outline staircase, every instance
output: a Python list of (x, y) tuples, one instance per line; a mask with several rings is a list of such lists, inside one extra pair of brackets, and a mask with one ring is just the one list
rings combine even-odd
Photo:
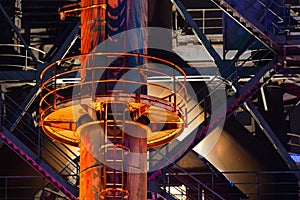
[[(241, 192), (229, 181), (220, 173), (215, 171), (210, 172), (210, 169), (205, 169), (209, 171), (193, 172), (190, 173), (177, 164), (172, 165), (174, 166), (169, 166), (163, 169), (161, 175), (156, 178), (156, 180), (148, 180), (148, 185), (149, 191), (160, 194), (168, 200), (181, 199), (188, 199), (192, 200), (205, 199), (210, 199), (221, 200), (226, 199), (239, 200), (242, 198), (246, 198), (246, 196)], [(185, 185), (185, 188), (181, 187)]]
[(23, 119), (12, 133), (6, 127), (9, 125), (11, 118), (16, 111), (20, 109), (19, 105), (12, 99), (8, 95), (4, 94), (4, 100), (1, 105), (2, 111), (1, 115), (2, 129), (0, 134), (1, 140), (7, 144), (10, 148), (22, 158), (39, 173), (49, 181), (53, 190), (59, 190), (67, 197), (71, 199), (77, 199), (78, 194), (77, 183), (77, 174), (79, 167), (76, 160), (78, 156), (70, 147), (64, 145), (53, 141), (39, 131), (39, 128), (35, 127), (37, 123), (36, 119), (32, 117), (28, 112), (24, 113)]
[(110, 200), (119, 200), (128, 198), (129, 192), (126, 188), (126, 182), (125, 161), (126, 154), (128, 154), (130, 150), (125, 144), (125, 130), (124, 132), (126, 116), (128, 116), (129, 112), (126, 104), (118, 103), (103, 103), (104, 112), (104, 116), (102, 116), (104, 120), (105, 143), (101, 146), (99, 151), (103, 156), (105, 160), (104, 173), (102, 182), (105, 183), (106, 187), (104, 191), (101, 193), (105, 199)]
[(292, 6), (288, 5), (283, 5), (283, 3), (279, 1), (273, 0), (247, 0), (243, 1), (227, 0), (212, 0), (215, 4), (221, 8), (226, 13), (234, 19), (241, 25), (257, 38), (270, 47), (276, 49), (277, 51), (281, 50), (282, 46), (286, 45), (299, 44), (299, 36), (296, 34), (299, 23), (298, 17), (296, 16)]
[[(238, 91), (228, 99), (226, 106), (227, 108), (226, 113), (221, 113), (216, 119), (216, 124), (232, 114), (233, 111), (241, 105), (249, 98), (256, 93), (260, 86), (273, 77), (277, 73), (279, 69), (283, 67), (282, 58), (278, 55), (270, 54), (270, 50), (257, 54), (255, 53), (250, 56), (245, 60), (239, 63), (239, 56), (252, 45), (248, 45), (241, 49), (241, 52), (238, 53), (233, 60), (222, 60), (220, 57), (214, 60), (218, 67), (221, 75), (225, 73), (227, 70), (231, 71), (228, 76), (222, 78), (233, 79), (231, 78), (238, 75), (236, 71), (231, 70), (233, 67), (242, 68), (244, 64), (248, 64), (255, 56), (264, 59), (264, 57), (268, 57), (270, 55), (274, 56), (272, 60), (267, 59), (264, 66), (257, 66), (257, 64), (253, 62), (249, 68), (253, 67), (254, 68), (258, 69), (253, 76), (250, 81), (243, 85), (238, 86)], [(216, 51), (211, 44), (206, 44), (204, 43), (209, 42), (207, 38), (199, 29), (199, 28), (193, 20), (191, 15), (183, 5), (180, 0), (174, 0), (177, 9), (187, 21), (191, 26), (194, 30), (194, 34), (199, 36), (198, 32), (202, 35), (200, 38), (204, 47), (210, 52), (213, 58), (216, 52)], [(203, 122), (198, 130), (204, 134), (207, 129), (208, 128), (204, 126), (205, 122)], [(215, 87), (210, 89), (215, 90), (223, 86), (220, 84)], [(196, 116), (192, 116), (188, 121), (193, 121)], [(233, 63), (238, 61), (239, 65), (234, 67)], [(204, 97), (202, 97), (202, 101), (200, 99), (200, 103), (203, 102)], [(218, 74), (213, 79), (213, 80), (217, 79)], [(191, 110), (187, 111), (191, 113)], [(201, 92), (202, 88), (201, 90), (197, 92)], [(208, 96), (212, 94), (210, 93)]]

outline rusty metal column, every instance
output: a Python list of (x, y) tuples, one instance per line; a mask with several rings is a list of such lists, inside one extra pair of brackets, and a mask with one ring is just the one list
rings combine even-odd
[[(132, 200), (140, 199), (142, 200), (147, 199), (147, 137), (145, 131), (140, 127), (131, 125), (126, 132), (130, 133), (134, 133), (138, 132), (138, 135), (134, 134), (128, 135), (126, 137), (126, 143), (134, 154), (139, 155), (138, 158), (134, 157), (129, 157), (128, 168), (129, 170), (127, 182), (127, 187), (129, 191), (129, 199)], [(142, 28), (148, 26), (148, 0), (127, 0), (127, 8), (128, 6), (126, 26), (128, 30), (136, 28)], [(137, 49), (136, 53), (147, 54), (147, 40), (146, 36), (135, 35), (134, 38), (127, 38), (127, 45), (131, 45), (131, 49)], [(140, 167), (140, 169), (135, 169), (136, 165)], [(139, 48), (143, 46), (143, 49)], [(137, 135), (135, 137), (131, 135)]]
[[(96, 200), (100, 199), (111, 200), (129, 199), (132, 200), (140, 199), (141, 200), (146, 199), (147, 191), (147, 140), (146, 131), (137, 124), (131, 126), (129, 122), (124, 122), (125, 134), (124, 144), (110, 141), (114, 145), (118, 146), (126, 145), (131, 153), (144, 155), (138, 159), (134, 156), (129, 156), (125, 163), (124, 170), (127, 172), (122, 172), (125, 186), (118, 188), (117, 185), (120, 184), (116, 178), (120, 171), (113, 170), (109, 163), (110, 161), (106, 160), (106, 164), (101, 163), (95, 154), (91, 149), (95, 149), (95, 138), (91, 137), (93, 131), (97, 130), (94, 125), (89, 126), (80, 132), (80, 136), (85, 138), (85, 142), (79, 144), (80, 150), (80, 184), (79, 188), (80, 192), (79, 200)], [(81, 5), (82, 9), (81, 18), (81, 54), (93, 53), (96, 47), (108, 37), (112, 37), (109, 26), (110, 21), (124, 23), (119, 25), (122, 29), (113, 34), (116, 34), (129, 29), (147, 27), (147, 0), (82, 0)], [(119, 47), (118, 51), (122, 52), (122, 48), (128, 45), (139, 50), (142, 42), (143, 50), (138, 53), (146, 53), (146, 40), (142, 40), (138, 35), (131, 38), (125, 38), (119, 40)], [(107, 10), (112, 9), (118, 10), (118, 5), (126, 5), (126, 12), (125, 19), (121, 20), (115, 20)], [(91, 59), (85, 59), (83, 56), (82, 66), (81, 82), (92, 81), (94, 77), (90, 77), (89, 72), (83, 69), (90, 67)], [(112, 151), (107, 150), (110, 144), (106, 144), (105, 138), (99, 137), (100, 144), (104, 144), (100, 148), (106, 149), (106, 154), (115, 154), (105, 156), (113, 157), (115, 163), (118, 156), (114, 147), (109, 147)], [(77, 124), (78, 128), (84, 123), (88, 123), (94, 120), (101, 120), (91, 118), (87, 121), (82, 117), (81, 122)], [(138, 132), (139, 136), (143, 135), (142, 138), (131, 136), (130, 132)], [(81, 93), (86, 93), (84, 86)], [(108, 129), (108, 126), (104, 124), (104, 129)], [(107, 116), (102, 120), (108, 120)], [(106, 104), (107, 107), (113, 104)], [(116, 126), (111, 123), (110, 126)], [(105, 92), (111, 92), (111, 87), (110, 90)], [(114, 137), (112, 133), (105, 133), (110, 134)], [(110, 15), (112, 19), (108, 19)], [(103, 156), (100, 152), (99, 156)], [(109, 137), (107, 134), (105, 137)], [(124, 191), (129, 193), (123, 193)]]
[[(81, 16), (81, 55), (57, 61), (47, 66), (41, 75), (40, 123), (43, 131), (53, 139), (73, 146), (80, 147), (80, 189), (79, 200), (119, 200), (124, 199), (137, 200), (144, 200), (147, 196), (147, 149), (163, 145), (174, 139), (178, 134), (182, 133), (187, 124), (186, 108), (186, 101), (187, 91), (185, 87), (186, 76), (183, 70), (175, 64), (165, 60), (147, 55), (147, 34), (145, 30), (148, 24), (148, 0), (84, 0), (79, 4), (72, 4), (63, 8), (60, 13), (62, 17), (69, 16)], [(146, 80), (149, 72), (154, 75), (164, 76), (179, 87), (169, 88), (160, 83), (152, 84)], [(58, 84), (58, 79), (67, 78), (76, 74), (82, 80), (75, 83)], [(184, 78), (183, 82), (173, 78), (175, 72)], [(146, 69), (146, 62), (154, 63), (153, 68)], [(161, 64), (167, 68), (160, 68)]]
[(130, 148), (131, 153), (138, 156), (129, 156), (127, 164), (128, 173), (127, 174), (127, 182), (126, 186), (129, 192), (129, 200), (136, 200), (138, 199), (143, 200), (147, 200), (147, 131), (140, 126), (136, 125), (128, 124), (126, 128), (126, 132), (131, 133), (135, 133), (134, 136), (126, 134), (125, 144)]
[[(81, 7), (84, 8), (81, 13), (81, 54), (91, 53), (94, 48), (101, 42), (105, 40), (105, 29), (106, 17), (105, 4), (106, 0), (81, 0)], [(96, 200), (100, 199), (100, 193), (104, 186), (103, 180), (100, 179), (103, 177), (103, 164), (99, 162), (89, 150), (92, 149), (93, 141), (89, 141), (91, 143), (85, 142), (84, 146), (81, 141), (79, 145), (80, 149), (80, 174), (79, 197), (80, 200)], [(86, 72), (84, 69), (88, 67), (89, 61), (85, 60), (81, 67), (83, 68), (81, 76), (81, 81), (84, 82), (91, 77), (87, 77)], [(88, 137), (90, 133), (85, 132), (80, 135)], [(80, 123), (86, 123), (86, 121)]]

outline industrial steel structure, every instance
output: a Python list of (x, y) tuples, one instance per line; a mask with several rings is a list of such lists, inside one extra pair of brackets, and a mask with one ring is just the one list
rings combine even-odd
[(111, 200), (128, 199), (132, 200), (149, 199), (216, 199), (299, 199), (300, 127), (299, 86), (300, 74), (300, 3), (295, 0), (201, 0), (59, 0), (0, 0), (0, 83), (1, 87), (0, 110), (0, 199), (102, 199)]

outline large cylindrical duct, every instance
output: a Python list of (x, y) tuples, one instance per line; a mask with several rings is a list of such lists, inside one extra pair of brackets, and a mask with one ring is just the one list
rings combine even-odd
[[(104, 156), (104, 163), (99, 161), (94, 153), (89, 152), (95, 147), (95, 141), (91, 140), (85, 140), (84, 144), (80, 143), (80, 190), (80, 200), (87, 199), (146, 199), (147, 185), (146, 179), (147, 173), (146, 165), (147, 157), (140, 161), (135, 161), (129, 158), (125, 158), (127, 151), (146, 155), (147, 151), (147, 136), (140, 138), (130, 137), (130, 133), (125, 133), (138, 130), (141, 134), (146, 131), (136, 126), (124, 132), (124, 127), (129, 125), (127, 124), (124, 112), (126, 105), (116, 102), (103, 105), (105, 111), (101, 113), (101, 110), (93, 110), (100, 113), (97, 119), (90, 120), (99, 120), (99, 125), (104, 129), (96, 129), (105, 132), (97, 138), (92, 138), (100, 140), (99, 151), (99, 156)], [(131, 49), (137, 49), (136, 53), (146, 54), (146, 40), (142, 39), (140, 35), (131, 34), (129, 39), (124, 31), (137, 28), (142, 28), (147, 26), (147, 0), (136, 1), (128, 0), (82, 0), (82, 7), (90, 8), (82, 11), (81, 20), (81, 54), (94, 53), (97, 51), (97, 46), (107, 39), (110, 45), (104, 46), (105, 52), (126, 52), (127, 46)], [(108, 79), (118, 79), (122, 77), (126, 71), (117, 69), (106, 70), (103, 78)], [(121, 67), (129, 65), (134, 66), (137, 62), (134, 57), (129, 59), (120, 57), (113, 61), (115, 66)], [(116, 89), (114, 84), (108, 83), (101, 91), (104, 95), (109, 93), (118, 92), (120, 88)], [(95, 129), (93, 124), (81, 130), (80, 137), (88, 138)], [(91, 75), (83, 70), (84, 75), (80, 77), (83, 84), (95, 78)], [(122, 125), (118, 122), (107, 122), (114, 119), (118, 115), (122, 116)], [(93, 60), (85, 60), (82, 69), (89, 68)], [(138, 172), (132, 172), (131, 168), (137, 166), (145, 166)], [(128, 90), (128, 83), (121, 92)], [(126, 78), (129, 80), (135, 79), (131, 76)], [(108, 115), (114, 115), (112, 119)], [(87, 117), (81, 115), (81, 119)], [(129, 169), (124, 169), (127, 165)]]

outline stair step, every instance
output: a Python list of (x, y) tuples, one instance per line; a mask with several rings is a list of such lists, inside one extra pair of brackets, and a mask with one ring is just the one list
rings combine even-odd
[(231, 14), (235, 17), (240, 17), (240, 15), (238, 13), (234, 12)]

